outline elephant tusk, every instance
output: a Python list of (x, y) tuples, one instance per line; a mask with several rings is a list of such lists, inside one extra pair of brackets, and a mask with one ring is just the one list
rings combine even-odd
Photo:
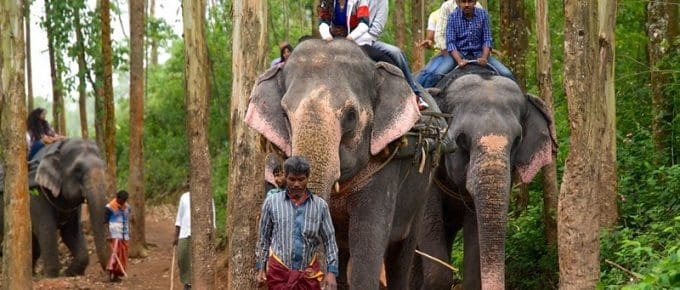
[(334, 188), (336, 193), (340, 192), (340, 186), (338, 182), (336, 181), (334, 185)]

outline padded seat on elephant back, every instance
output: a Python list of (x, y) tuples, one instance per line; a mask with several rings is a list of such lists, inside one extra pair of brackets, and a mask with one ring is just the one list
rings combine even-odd
[[(35, 179), (38, 167), (43, 158), (48, 155), (59, 150), (64, 143), (68, 141), (68, 138), (45, 146), (33, 156), (33, 157), (28, 163), (28, 178), (29, 188), (35, 187), (39, 185)], [(4, 193), (4, 166), (0, 166), (0, 193)]]
[(465, 66), (466, 67), (454, 69), (448, 73), (436, 84), (435, 88), (443, 93), (449, 85), (454, 81), (459, 78), (465, 75), (474, 74), (478, 75), (484, 78), (488, 78), (492, 76), (496, 76), (499, 75), (495, 70), (488, 66), (484, 66), (474, 63), (470, 63)]

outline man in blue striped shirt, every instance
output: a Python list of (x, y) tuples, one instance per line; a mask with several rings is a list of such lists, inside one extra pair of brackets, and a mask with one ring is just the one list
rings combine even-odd
[(514, 79), (510, 70), (494, 57), (490, 55), (492, 44), (492, 37), (490, 29), (488, 13), (483, 9), (475, 7), (477, 0), (456, 0), (458, 7), (454, 12), (449, 15), (446, 30), (446, 34), (447, 50), (454, 59), (459, 67), (463, 67), (471, 60), (476, 60), (478, 64), (491, 66), (497, 70), (500, 75)]
[[(284, 172), (287, 184), (286, 190), (279, 192), (267, 197), (262, 208), (259, 229), (259, 240), (257, 250), (257, 282), (261, 285), (266, 282), (270, 290), (299, 289), (321, 289), (322, 280), (325, 289), (337, 289), (336, 277), (339, 273), (338, 264), (338, 249), (335, 238), (335, 233), (327, 203), (321, 198), (311, 193), (307, 188), (307, 181), (310, 171), (308, 162), (302, 157), (293, 156), (284, 161)], [(323, 242), (325, 248), (327, 269), (326, 277), (320, 270), (316, 255), (317, 251)]]

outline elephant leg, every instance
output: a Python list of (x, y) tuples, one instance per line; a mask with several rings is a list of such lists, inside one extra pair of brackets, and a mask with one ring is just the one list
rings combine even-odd
[(413, 260), (416, 247), (416, 243), (417, 239), (415, 234), (411, 233), (406, 239), (390, 245), (386, 253), (385, 262), (387, 282), (387, 289), (394, 289), (398, 290), (403, 289), (409, 289), (409, 282), (411, 267)]
[[(38, 254), (42, 258), (44, 275), (47, 277), (56, 277), (59, 275), (60, 265), (58, 248), (57, 243), (57, 217), (55, 211), (42, 196), (31, 196), (30, 210), (33, 227), (33, 233), (37, 239), (39, 250)], [(34, 255), (34, 260), (38, 257)]]
[[(444, 205), (442, 199), (442, 194), (438, 188), (433, 187), (432, 192), (427, 202), (421, 226), (418, 247), (421, 251), (445, 262), (449, 262), (450, 258), (450, 245), (447, 238), (451, 235), (445, 227)], [(443, 290), (450, 290), (453, 283), (453, 274), (451, 270), (436, 262), (416, 254), (416, 260), (423, 264), (419, 279), (422, 279), (422, 285), (412, 289)], [(446, 214), (454, 214), (451, 211)]]
[(465, 211), (464, 224), (464, 265), (465, 263), (463, 287), (465, 289), (481, 289), (480, 257), (479, 252), (479, 240), (476, 213), (474, 209), (468, 209)]
[(348, 248), (339, 248), (338, 252), (339, 266), (340, 275), (337, 278), (337, 290), (345, 290), (349, 289), (349, 286), (347, 276), (348, 270), (347, 272), (349, 260), (350, 257)]
[(37, 260), (38, 260), (41, 254), (40, 245), (39, 247), (39, 242), (36, 235), (32, 232), (32, 270), (34, 275), (35, 273), (35, 268), (37, 264)]
[[(348, 274), (350, 281), (350, 289), (375, 290), (379, 289), (379, 278), (389, 234), (388, 232), (393, 210), (386, 212), (381, 201), (365, 202), (365, 198), (356, 197), (350, 204), (349, 243), (351, 259), (351, 268)], [(356, 195), (360, 196), (361, 192)]]
[(70, 251), (73, 257), (72, 263), (70, 264), (65, 273), (66, 276), (70, 276), (83, 275), (87, 266), (89, 263), (89, 258), (87, 250), (87, 245), (82, 230), (80, 220), (80, 211), (79, 209), (71, 216), (66, 224), (61, 227), (61, 236), (63, 241)]

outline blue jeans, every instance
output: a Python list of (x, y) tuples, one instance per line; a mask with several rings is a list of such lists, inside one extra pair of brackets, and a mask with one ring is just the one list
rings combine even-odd
[(449, 72), (454, 68), (455, 62), (453, 58), (448, 53), (444, 52), (432, 57), (425, 67), (423, 68), (417, 76), (416, 79), (424, 88), (428, 88), (433, 87)]
[(421, 92), (414, 82), (413, 76), (409, 68), (408, 62), (402, 51), (396, 46), (379, 41), (376, 41), (371, 45), (389, 56), (400, 69), (403, 73), (408, 84), (412, 89), (416, 95), (420, 96)]
[(30, 161), (36, 153), (42, 149), (45, 145), (42, 141), (42, 140), (39, 139), (34, 141), (33, 142), (30, 148), (27, 160)]

